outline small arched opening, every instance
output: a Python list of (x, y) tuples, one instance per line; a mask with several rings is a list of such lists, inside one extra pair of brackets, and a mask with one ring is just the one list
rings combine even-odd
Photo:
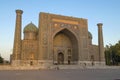
[(58, 52), (58, 64), (64, 64), (64, 55), (61, 51), (59, 54)]

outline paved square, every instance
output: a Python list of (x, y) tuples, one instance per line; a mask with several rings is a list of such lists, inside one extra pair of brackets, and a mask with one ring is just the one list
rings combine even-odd
[(33, 70), (27, 71), (29, 70), (25, 70), (19, 71), (21, 70), (10, 71), (12, 70), (6, 71), (0, 71), (0, 80), (119, 80), (120, 78), (120, 69), (75, 69), (73, 70)]

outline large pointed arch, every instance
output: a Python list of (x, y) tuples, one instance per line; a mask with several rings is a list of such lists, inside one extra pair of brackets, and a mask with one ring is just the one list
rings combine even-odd
[[(70, 50), (72, 50), (71, 57), (71, 62), (73, 62), (73, 63), (77, 61), (78, 61), (79, 55), (79, 51), (78, 47), (79, 49), (78, 43), (78, 39), (75, 33), (72, 31), (66, 28), (62, 29), (61, 29), (57, 31), (53, 34), (53, 51), (55, 47), (54, 44), (54, 39), (56, 39), (56, 37), (62, 34), (64, 34), (64, 36), (68, 39), (69, 39), (70, 44), (72, 45), (72, 49)], [(67, 50), (66, 51), (62, 50), (64, 51), (60, 51), (64, 53), (67, 52)], [(57, 54), (57, 51), (54, 51), (54, 54)], [(68, 56), (70, 55), (66, 56), (65, 57), (70, 57)], [(66, 55), (68, 53), (64, 54)], [(69, 48), (65, 48), (67, 49)], [(65, 58), (67, 59), (69, 58)], [(67, 43), (67, 42), (66, 41), (66, 43)], [(66, 46), (65, 45), (65, 47), (66, 47)], [(55, 56), (54, 55), (54, 57), (55, 57)], [(67, 61), (68, 60), (66, 60), (66, 61)]]

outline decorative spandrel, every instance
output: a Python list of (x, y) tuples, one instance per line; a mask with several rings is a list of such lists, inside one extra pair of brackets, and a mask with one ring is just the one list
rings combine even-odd
[(72, 27), (76, 30), (78, 29), (78, 26), (76, 26)]
[(54, 26), (55, 28), (59, 27), (59, 24), (55, 23), (54, 22)]

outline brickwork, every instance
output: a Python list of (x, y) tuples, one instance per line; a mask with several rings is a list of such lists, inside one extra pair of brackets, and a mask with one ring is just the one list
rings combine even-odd
[[(24, 38), (25, 39), (21, 40), (21, 27), (22, 23), (21, 18), (22, 10), (16, 10), (16, 27), (15, 32), (14, 47), (13, 54), (12, 63), (16, 64), (17, 63), (22, 66), (41, 66), (45, 67), (50, 66), (56, 64), (73, 64), (77, 65), (79, 64), (83, 64), (87, 62), (87, 64), (91, 64), (92, 61), (98, 61), (98, 46), (93, 45), (92, 42), (92, 35), (88, 30), (88, 24), (87, 19), (71, 17), (59, 15), (54, 14), (44, 13), (43, 12), (39, 14), (39, 23), (38, 28), (32, 23), (28, 24), (24, 29)], [(100, 49), (101, 51), (102, 49), (102, 45)]]

